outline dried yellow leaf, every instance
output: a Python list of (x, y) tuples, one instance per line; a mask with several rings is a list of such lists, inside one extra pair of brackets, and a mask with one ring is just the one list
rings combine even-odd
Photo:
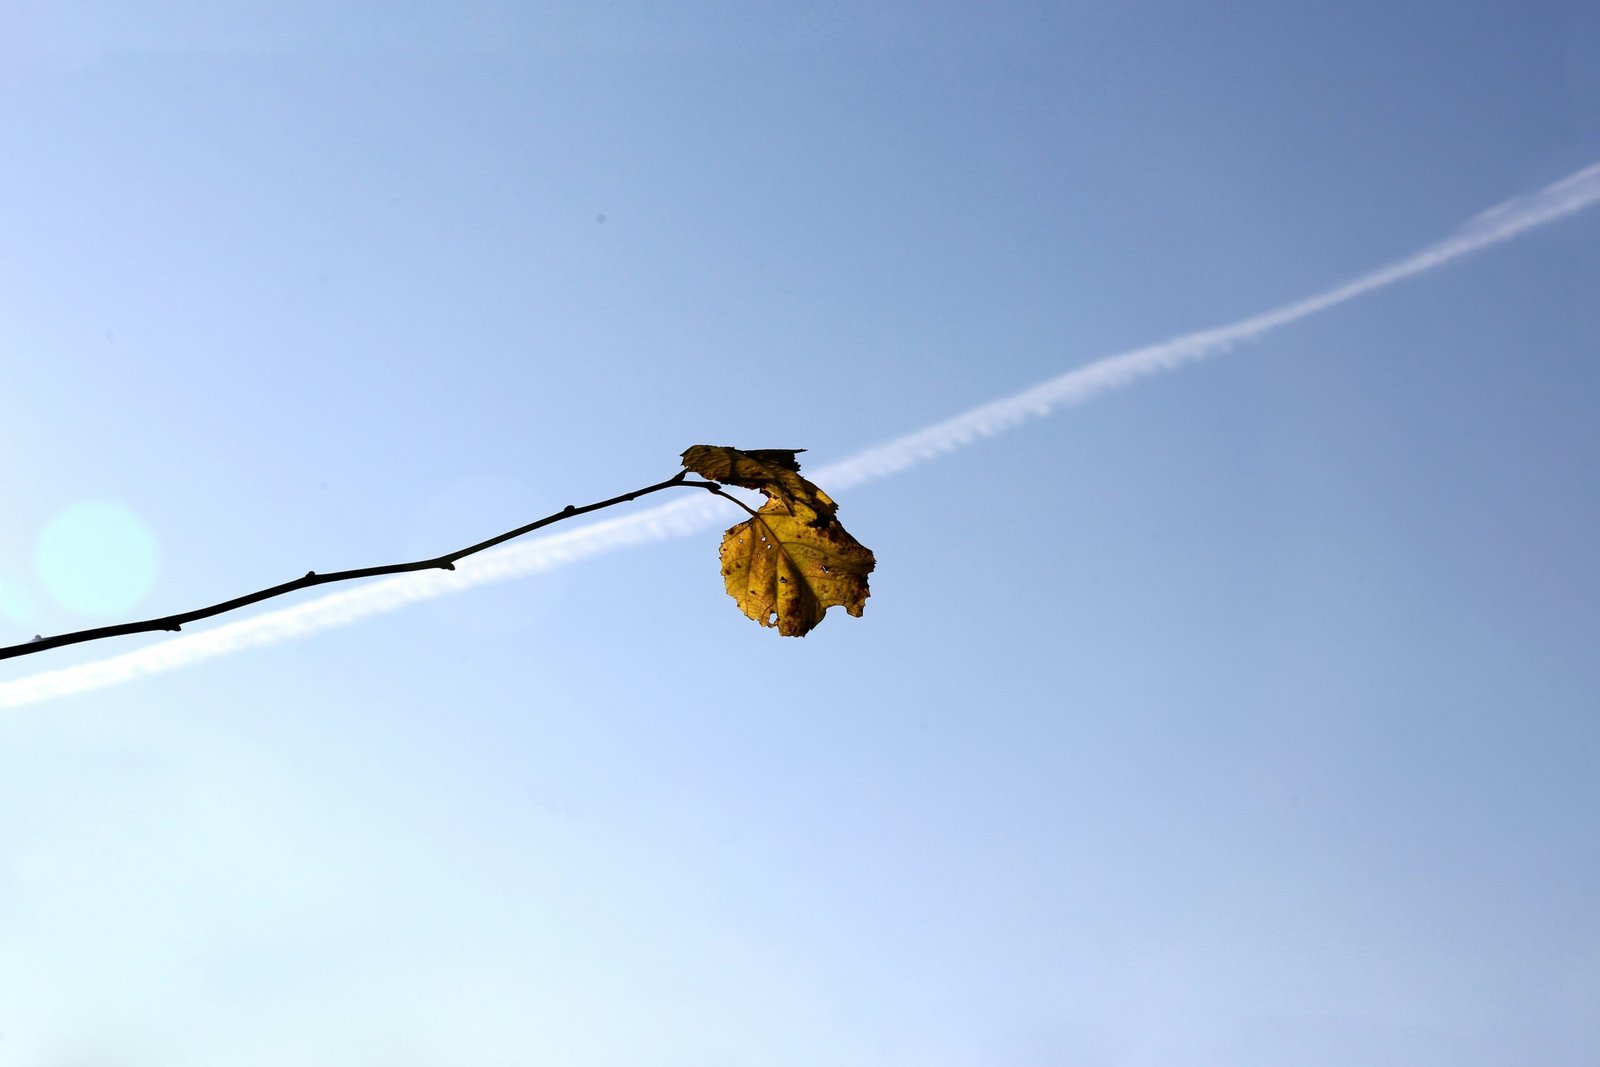
[(859, 617), (870, 594), (867, 577), (875, 565), (875, 557), (837, 522), (835, 502), (817, 486), (800, 476), (795, 450), (741, 450), (719, 446), (694, 446), (683, 453), (684, 466), (710, 480), (758, 490), (767, 497), (766, 503), (747, 520), (726, 530), (720, 551), (726, 589), (747, 616), (788, 636), (803, 636), (821, 622), (829, 606), (843, 606), (850, 615)]

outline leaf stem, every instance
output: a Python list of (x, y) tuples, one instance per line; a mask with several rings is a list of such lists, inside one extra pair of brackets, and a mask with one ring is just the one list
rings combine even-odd
[(720, 483), (688, 480), (689, 471), (684, 470), (670, 478), (634, 491), (582, 506), (568, 505), (556, 513), (456, 551), (424, 560), (324, 573), (309, 571), (299, 578), (191, 611), (141, 621), (94, 628), (46, 637), (38, 636), (27, 642), (0, 648), (0, 659), (18, 657), (72, 644), (113, 637), (153, 631), (179, 631), (184, 624), (238, 609), (262, 601), (323, 584), (433, 569), (454, 570), (456, 561), (560, 521), (627, 502), (670, 488), (701, 488), (733, 501), (748, 510), (744, 504), (722, 490)]
[(743, 501), (724, 490), (720, 484), (709, 482), (700, 484), (713, 494), (733, 503), (746, 512), (753, 518), (759, 521), (761, 517), (758, 512)]

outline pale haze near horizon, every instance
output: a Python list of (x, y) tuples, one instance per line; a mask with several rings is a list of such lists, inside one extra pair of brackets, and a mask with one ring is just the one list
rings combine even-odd
[[(840, 496), (844, 520), (881, 558), (865, 618), (834, 616), (802, 643), (754, 627), (720, 591), (713, 529), (113, 688), (5, 713), (0, 727), (0, 1063), (1591, 1064), (1600, 1053), (1595, 664), (1600, 223), (1592, 211), (1157, 380)], [(676, 8), (284, 8), (275, 16), (87, 6), (4, 16), (4, 276), (0, 644), (113, 620), (183, 609), (305, 572), (427, 555), (669, 474), (688, 443), (809, 448), (819, 466), (1113, 353), (1285, 305), (1434, 242), (1483, 207), (1536, 189), (1600, 158), (1595, 14), (1582, 4), (1286, 12), (1264, 7), (914, 7), (783, 15), (715, 5)], [(123, 535), (124, 565), (92, 584), (59, 561), (84, 515)], [(161, 641), (143, 637), (7, 662), (0, 681)]]

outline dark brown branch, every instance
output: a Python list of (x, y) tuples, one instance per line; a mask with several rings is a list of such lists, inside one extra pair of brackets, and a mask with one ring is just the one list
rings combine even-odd
[(433, 569), (453, 570), (456, 561), (562, 520), (627, 502), (668, 488), (685, 487), (705, 489), (738, 503), (736, 499), (723, 492), (720, 483), (688, 480), (688, 471), (682, 471), (673, 477), (638, 490), (582, 506), (569, 505), (556, 513), (454, 552), (425, 560), (318, 574), (314, 570), (297, 579), (195, 610), (148, 620), (95, 628), (47, 637), (37, 636), (28, 642), (0, 648), (0, 660), (31, 654), (62, 646), (105, 638), (154, 631), (178, 631), (184, 624), (220, 614), (303, 589), (330, 583)]

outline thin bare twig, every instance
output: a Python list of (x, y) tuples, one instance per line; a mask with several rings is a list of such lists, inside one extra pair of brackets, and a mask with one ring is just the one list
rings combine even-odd
[(238, 609), (262, 601), (323, 584), (433, 569), (453, 570), (456, 561), (562, 520), (606, 508), (666, 489), (678, 487), (701, 488), (739, 503), (736, 499), (724, 493), (718, 482), (688, 480), (688, 471), (681, 471), (674, 477), (637, 490), (583, 506), (569, 505), (556, 513), (454, 552), (425, 560), (325, 573), (310, 571), (300, 578), (192, 611), (141, 621), (89, 629), (47, 637), (37, 636), (30, 641), (0, 648), (0, 660), (36, 653), (67, 645), (118, 636), (155, 631), (179, 631), (184, 624)]

